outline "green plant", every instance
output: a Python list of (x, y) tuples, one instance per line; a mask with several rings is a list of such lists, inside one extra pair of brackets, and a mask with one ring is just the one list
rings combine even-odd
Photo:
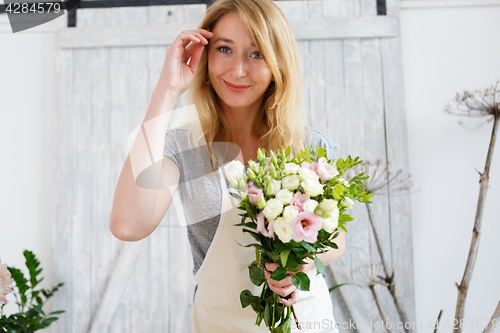
[(26, 250), (22, 253), (26, 259), (26, 266), (29, 271), (29, 282), (25, 277), (21, 270), (13, 267), (7, 267), (15, 284), (10, 288), (16, 299), (16, 303), (20, 311), (9, 316), (3, 314), (4, 303), (1, 307), (0, 328), (0, 332), (17, 333), (23, 333), (34, 332), (49, 326), (58, 319), (55, 315), (64, 313), (66, 311), (54, 311), (47, 314), (42, 310), (43, 305), (50, 299), (59, 288), (63, 286), (61, 282), (51, 290), (45, 289), (41, 289), (35, 290), (35, 288), (43, 279), (38, 277), (43, 268), (39, 268), (40, 262), (31, 251)]

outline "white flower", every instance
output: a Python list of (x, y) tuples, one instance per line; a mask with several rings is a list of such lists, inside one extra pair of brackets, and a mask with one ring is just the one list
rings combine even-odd
[(283, 216), (286, 221), (290, 223), (299, 213), (299, 209), (297, 206), (291, 205), (289, 205), (285, 207), (283, 211)]
[(290, 222), (287, 222), (284, 218), (280, 217), (279, 217), (274, 220), (274, 226), (273, 224), (275, 234), (277, 235), (282, 242), (287, 243), (292, 239), (293, 229)]
[(318, 205), (318, 203), (317, 201), (312, 199), (309, 199), (305, 201), (303, 205), (303, 210), (306, 211), (314, 212), (314, 211)]
[(276, 196), (277, 194), (281, 189), (281, 181), (278, 181), (271, 177), (271, 183), (273, 186), (273, 195)]
[(296, 174), (298, 173), (301, 168), (300, 167), (300, 166), (294, 163), (286, 163), (283, 172), (285, 175)]
[(10, 287), (11, 281), (11, 274), (8, 270), (7, 268), (7, 264), (2, 264), (0, 259), (0, 304), (4, 304), (7, 303), (7, 298), (6, 300), (5, 294), (9, 293), (11, 291), (9, 285)]
[(271, 170), (271, 159), (269, 156), (266, 160), (266, 163), (264, 169), (264, 173), (266, 173)]
[(299, 176), (297, 175), (290, 175), (283, 178), (282, 181), (283, 188), (293, 191), (299, 186)]
[(329, 199), (324, 199), (317, 207), (314, 212), (316, 214), (325, 218), (329, 216), (332, 211), (336, 209), (338, 210), (338, 202), (337, 200)]
[(318, 159), (318, 170), (317, 170), (319, 177), (322, 181), (328, 181), (332, 179), (334, 177), (339, 174), (335, 164), (331, 165), (332, 164), (328, 164), (325, 157), (322, 157)]
[(309, 180), (307, 179), (303, 181), (302, 180), (301, 184), (306, 194), (307, 194), (311, 197), (314, 197), (319, 195), (323, 193), (324, 191), (323, 186), (318, 182), (320, 181)]
[(316, 174), (316, 172), (310, 169), (305, 168), (301, 168), (298, 173), (300, 177), (301, 180), (308, 180), (317, 181), (319, 178), (318, 174)]
[(352, 209), (353, 207), (353, 202), (350, 198), (346, 197), (346, 202), (342, 201), (341, 202), (341, 206), (348, 209)]
[(265, 207), (263, 211), (264, 215), (269, 219), (275, 219), (283, 210), (283, 203), (279, 200), (274, 198), (269, 200), (268, 200)]
[(239, 181), (243, 176), (245, 169), (244, 165), (238, 160), (234, 160), (223, 166), (227, 177), (232, 187), (238, 189), (239, 187)]
[(281, 189), (281, 190), (277, 192), (276, 197), (277, 199), (281, 200), (283, 204), (288, 204), (292, 201), (293, 197), (293, 192), (290, 191), (286, 189)]
[(329, 233), (332, 233), (338, 226), (339, 213), (339, 209), (337, 208), (331, 212), (329, 217), (323, 219), (322, 225), (322, 229), (323, 229)]
[(341, 177), (337, 180), (340, 180), (338, 181), (342, 183), (347, 187), (351, 186), (350, 185), (349, 182), (345, 179)]
[(224, 166), (226, 174), (228, 178), (232, 177), (238, 180), (242, 177), (245, 170), (245, 168), (243, 164), (238, 160), (233, 160)]

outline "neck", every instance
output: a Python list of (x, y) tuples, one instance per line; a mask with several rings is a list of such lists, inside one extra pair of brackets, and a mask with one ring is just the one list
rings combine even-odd
[(260, 108), (253, 105), (252, 106), (241, 108), (222, 107), (222, 111), (228, 124), (232, 139), (233, 142), (240, 145), (246, 142), (252, 141), (260, 139), (259, 134), (254, 130)]

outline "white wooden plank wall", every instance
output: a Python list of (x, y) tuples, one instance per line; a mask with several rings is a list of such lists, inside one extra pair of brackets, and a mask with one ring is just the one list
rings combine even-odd
[[(135, 244), (118, 241), (109, 233), (109, 216), (115, 185), (127, 154), (127, 136), (142, 120), (159, 77), (170, 41), (150, 38), (146, 44), (140, 44), (145, 38), (127, 39), (127, 27), (196, 27), (204, 15), (205, 5), (183, 5), (78, 10), (77, 28), (61, 29), (56, 60), (57, 113), (56, 122), (57, 150), (54, 158), (55, 179), (54, 281), (67, 283), (54, 300), (54, 307), (68, 310), (53, 326), (53, 332), (127, 332), (190, 332), (193, 289), (192, 262), (186, 229), (178, 226), (175, 209), (170, 209), (161, 224), (151, 236)], [(388, 0), (388, 17), (376, 17), (376, 0), (315, 0), (311, 1), (276, 1), (292, 24), (306, 20), (327, 22), (341, 31), (327, 32), (328, 39), (316, 39), (321, 32), (315, 27), (297, 32), (303, 79), (303, 103), (311, 125), (340, 145), (340, 157), (360, 156), (369, 161), (390, 161), (391, 170), (408, 170), (406, 129), (399, 30), (399, 9), (397, 0)], [(408, 196), (379, 195), (371, 208), (388, 266), (396, 265), (397, 289), (410, 319), (414, 322), (413, 266)], [(380, 261), (365, 207), (359, 203), (353, 213), (354, 221), (350, 223), (346, 252), (332, 267), (327, 276), (330, 285), (347, 282), (367, 285), (370, 274), (382, 274), (380, 267), (371, 265)], [(380, 317), (369, 288), (346, 285), (331, 293), (337, 322), (381, 322)], [(376, 287), (386, 318), (395, 323), (399, 320), (386, 288)], [(183, 94), (176, 102), (174, 109), (188, 104)], [(95, 36), (95, 28), (110, 31), (100, 39)], [(360, 325), (359, 332), (385, 331)]]

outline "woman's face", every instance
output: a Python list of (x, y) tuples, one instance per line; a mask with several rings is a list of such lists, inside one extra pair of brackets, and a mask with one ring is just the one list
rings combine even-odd
[[(242, 21), (237, 13), (230, 13), (222, 16), (217, 22), (212, 30), (213, 36), (210, 40), (208, 54), (208, 67), (209, 77), (223, 109), (231, 108), (252, 107), (260, 108), (263, 99), (263, 95), (272, 80), (272, 75), (271, 71), (261, 56), (261, 55), (244, 26)], [(239, 89), (231, 88), (228, 84), (248, 87), (245, 89)]]

